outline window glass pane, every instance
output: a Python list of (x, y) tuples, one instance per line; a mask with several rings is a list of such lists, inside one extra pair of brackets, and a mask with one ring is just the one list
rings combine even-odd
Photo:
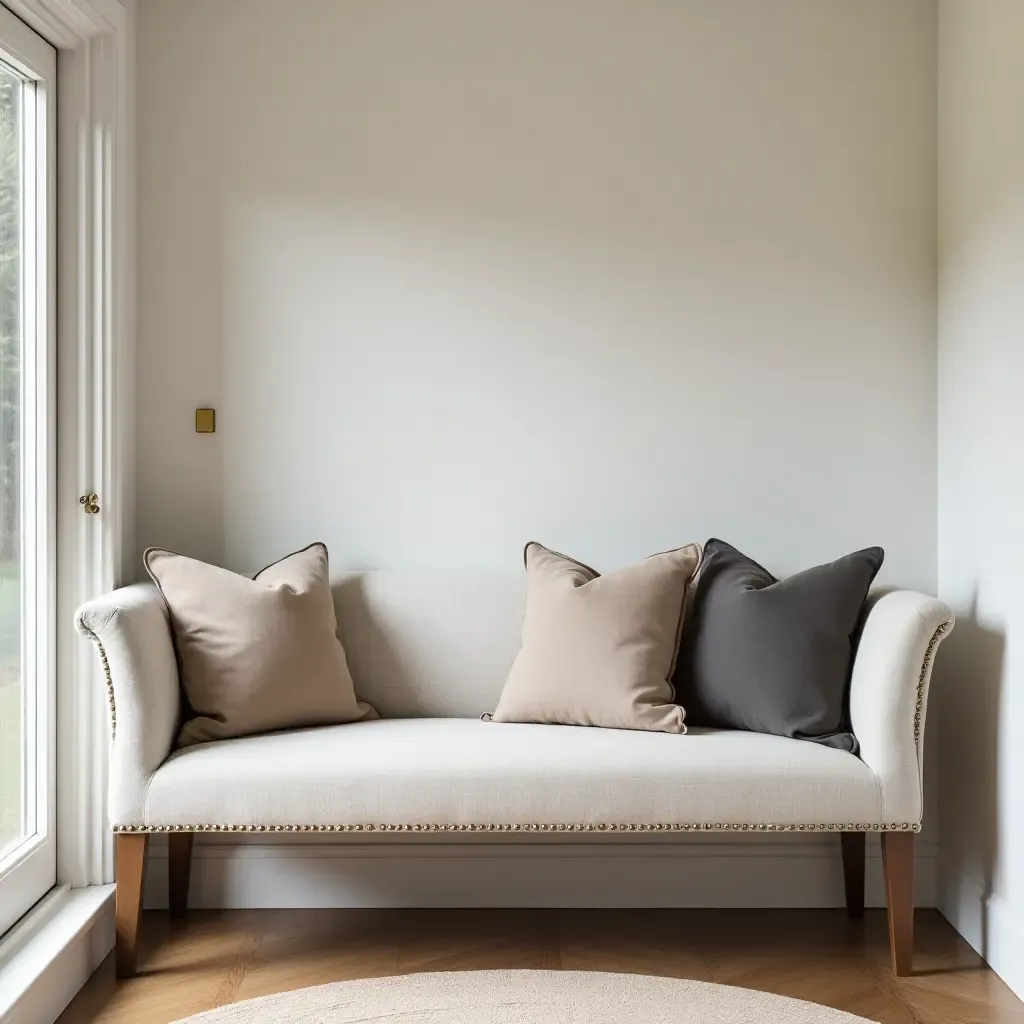
[(31, 745), (24, 734), (25, 704), (21, 666), (22, 603), (21, 585), (20, 458), (20, 378), (22, 335), (21, 312), (22, 268), (22, 159), (21, 126), (22, 80), (0, 65), (0, 853), (23, 836), (26, 814), (24, 761)]

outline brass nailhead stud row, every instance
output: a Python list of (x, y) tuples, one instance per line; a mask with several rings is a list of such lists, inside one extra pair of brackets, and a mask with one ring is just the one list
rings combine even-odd
[(920, 831), (920, 823), (887, 823), (793, 824), (788, 825), (766, 824), (701, 823), (615, 824), (519, 824), (377, 824), (303, 825), (190, 824), (186, 825), (116, 825), (111, 828), (114, 833), (217, 832), (245, 832), (252, 833), (275, 832), (462, 832), (585, 832), (603, 831), (618, 832), (659, 831), (683, 832), (756, 831), (761, 832)]

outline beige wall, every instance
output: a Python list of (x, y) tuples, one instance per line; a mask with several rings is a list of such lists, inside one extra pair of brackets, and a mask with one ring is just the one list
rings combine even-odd
[[(144, 0), (139, 23), (139, 546), (159, 543), (242, 569), (321, 537), (338, 565), (517, 567), (523, 542), (534, 536), (602, 568), (710, 534), (724, 537), (784, 573), (874, 542), (887, 547), (885, 580), (935, 588), (934, 5), (928, 0), (807, 0), (534, 4), (317, 0)], [(217, 406), (218, 434), (194, 435), (192, 409)]]
[(942, 870), (941, 909), (1024, 997), (1024, 585), (1024, 167), (1024, 4), (1017, 0), (942, 0), (940, 11), (939, 86), (940, 161), (939, 474), (939, 594), (953, 606), (959, 621), (937, 665), (936, 690), (940, 715), (940, 767)]

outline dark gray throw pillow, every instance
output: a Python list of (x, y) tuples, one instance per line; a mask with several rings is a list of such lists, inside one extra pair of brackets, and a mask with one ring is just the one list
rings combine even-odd
[(880, 547), (867, 548), (780, 581), (755, 562), (721, 539), (708, 540), (688, 616), (685, 621), (674, 682), (677, 702), (684, 708), (688, 725), (743, 729), (814, 741), (855, 753), (859, 747), (849, 725), (847, 694), (862, 605), (885, 554)]

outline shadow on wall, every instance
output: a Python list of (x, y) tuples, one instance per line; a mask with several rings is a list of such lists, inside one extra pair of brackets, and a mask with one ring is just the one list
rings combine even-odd
[[(935, 693), (942, 736), (939, 781), (944, 813), (940, 821), (940, 841), (946, 861), (944, 884), (948, 891), (964, 880), (974, 881), (983, 896), (979, 906), (968, 911), (978, 915), (977, 932), (982, 938), (981, 956), (987, 956), (987, 898), (997, 885), (999, 782), (999, 720), (1002, 703), (1003, 673), (1006, 638), (1003, 630), (979, 623), (977, 616), (978, 597), (976, 588), (966, 609), (957, 613), (957, 627), (943, 646), (936, 662)], [(951, 869), (966, 879), (948, 878)]]

